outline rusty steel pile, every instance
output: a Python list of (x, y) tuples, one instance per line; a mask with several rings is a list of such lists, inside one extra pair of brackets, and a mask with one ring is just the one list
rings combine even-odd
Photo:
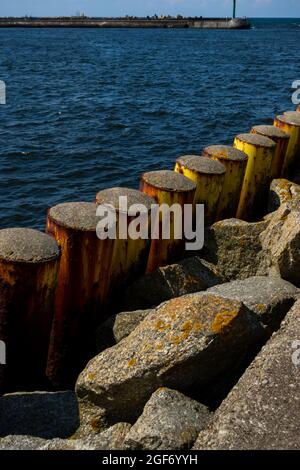
[(269, 188), (272, 180), (289, 177), (299, 165), (300, 149), (300, 106), (297, 111), (288, 111), (276, 117), (273, 126), (262, 125), (253, 127), (249, 133), (240, 134), (235, 138), (233, 146), (215, 145), (205, 148), (200, 156), (188, 155), (177, 159), (174, 171), (166, 170), (146, 173), (142, 176), (139, 191), (125, 188), (113, 188), (100, 191), (93, 202), (69, 203), (57, 205), (48, 211), (46, 233), (30, 229), (16, 228), (0, 230), (0, 338), (7, 344), (7, 366), (0, 368), (0, 391), (62, 387), (75, 382), (78, 375), (92, 356), (91, 336), (97, 327), (103, 323), (123, 289), (141, 276), (158, 268), (177, 261), (184, 257), (184, 240), (161, 240), (130, 239), (100, 240), (96, 233), (97, 218), (96, 213), (97, 206), (110, 203), (120, 213), (119, 196), (127, 196), (129, 205), (142, 204), (150, 211), (152, 203), (167, 204), (205, 204), (205, 220), (207, 224), (230, 218), (236, 218), (251, 222), (265, 215)]

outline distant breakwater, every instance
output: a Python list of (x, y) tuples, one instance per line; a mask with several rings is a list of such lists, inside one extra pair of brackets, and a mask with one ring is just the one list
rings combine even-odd
[(76, 17), (49, 17), (37, 18), (26, 17), (22, 18), (0, 18), (0, 27), (5, 28), (96, 28), (187, 28), (210, 29), (248, 29), (252, 26), (247, 19), (215, 18), (134, 18), (98, 18)]

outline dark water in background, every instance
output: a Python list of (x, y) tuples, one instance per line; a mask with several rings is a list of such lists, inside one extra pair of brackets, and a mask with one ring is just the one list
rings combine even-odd
[(47, 207), (61, 202), (93, 199), (98, 190), (117, 185), (138, 187), (139, 178), (143, 171), (173, 167), (176, 157), (184, 154), (199, 153), (205, 145), (231, 142), (236, 134), (247, 131), (253, 124), (270, 123), (277, 112), (295, 108), (291, 102), (291, 83), (300, 77), (300, 20), (288, 20), (261, 20), (253, 22), (255, 28), (249, 31), (153, 30), (62, 30), (0, 30), (0, 79), (7, 82), (7, 105), (0, 108), (0, 227), (23, 226), (43, 228)]

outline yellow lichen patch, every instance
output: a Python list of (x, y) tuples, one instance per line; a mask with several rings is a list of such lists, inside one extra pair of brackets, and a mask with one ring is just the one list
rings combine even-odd
[(215, 333), (218, 334), (222, 333), (229, 327), (233, 320), (237, 317), (239, 311), (235, 310), (230, 310), (232, 311), (225, 311), (218, 313), (215, 317), (211, 326), (211, 330)]
[(181, 329), (183, 330), (181, 331), (189, 331), (189, 333), (192, 329), (192, 321), (190, 320), (188, 321), (183, 324)]
[(136, 358), (132, 358), (132, 359), (128, 361), (128, 365), (129, 367), (133, 367), (135, 364), (136, 366), (137, 360)]
[(258, 309), (261, 313), (262, 312), (266, 310), (266, 305), (264, 304), (258, 304), (256, 305), (257, 311)]
[(157, 351), (161, 351), (163, 348), (163, 344), (161, 343), (157, 343), (156, 345), (156, 349)]
[(197, 320), (188, 320), (182, 325), (181, 330), (185, 332), (189, 332), (189, 333), (193, 331), (196, 332), (200, 331), (202, 328), (202, 324)]
[(171, 327), (171, 325), (170, 324), (166, 324), (163, 320), (159, 320), (157, 321), (155, 326), (157, 330), (162, 331), (167, 330), (165, 329), (170, 329)]
[(172, 337), (170, 341), (174, 344), (178, 344), (185, 340), (189, 338), (190, 334), (193, 332), (197, 333), (197, 332), (201, 331), (201, 330), (203, 326), (199, 321), (195, 320), (187, 320), (181, 327), (182, 334), (175, 336)]
[(89, 373), (87, 377), (89, 381), (94, 381), (96, 378), (96, 374), (93, 373)]
[(181, 334), (182, 335), (173, 336), (170, 338), (170, 342), (177, 345), (184, 341), (188, 339), (190, 335), (190, 331), (186, 331)]
[(202, 330), (202, 324), (200, 322), (196, 321), (193, 324), (193, 330), (196, 332), (198, 332)]

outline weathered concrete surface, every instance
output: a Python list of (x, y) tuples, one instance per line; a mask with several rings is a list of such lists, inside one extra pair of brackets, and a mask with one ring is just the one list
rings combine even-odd
[(123, 207), (122, 198), (127, 197), (127, 213), (129, 207), (136, 204), (143, 205), (146, 209), (149, 214), (151, 210), (151, 205), (156, 203), (155, 199), (150, 197), (138, 190), (128, 188), (120, 187), (113, 187), (115, 188), (104, 189), (97, 193), (96, 198), (96, 205), (106, 205), (113, 206), (116, 212), (126, 212), (126, 209)]
[(107, 321), (99, 327), (96, 333), (96, 349), (98, 353), (120, 342), (132, 332), (146, 317), (153, 310), (137, 310), (139, 311), (127, 312), (122, 312), (111, 317), (109, 317)]
[(59, 392), (55, 393), (43, 392), (36, 392), (34, 393), (19, 393), (7, 395), (0, 398), (0, 436), (17, 435), (28, 435), (47, 439), (56, 438), (65, 438), (70, 436), (75, 432), (79, 425), (79, 416), (77, 400), (74, 392)]
[(22, 228), (13, 228), (7, 229), (0, 230), (0, 258), (6, 261), (30, 263), (44, 263), (56, 259), (59, 255), (59, 249), (57, 243), (48, 235), (37, 230)]
[(100, 450), (124, 450), (124, 440), (129, 431), (130, 431), (131, 425), (126, 423), (119, 423), (100, 434), (88, 436), (82, 439), (53, 439), (49, 440), (36, 437), (20, 435), (11, 435), (4, 438), (0, 439), (0, 450), (11, 450), (15, 451), (22, 450), (35, 450), (68, 451), (78, 451), (85, 450), (89, 451)]
[(241, 281), (237, 280), (208, 289), (208, 292), (230, 299), (242, 302), (252, 311), (257, 314), (261, 322), (272, 332), (279, 328), (280, 324), (287, 313), (291, 308), (299, 295), (300, 290), (288, 282), (276, 277), (268, 277), (256, 276)]
[(194, 443), (200, 431), (206, 427), (211, 415), (207, 407), (191, 399), (176, 391), (165, 388), (159, 388), (151, 397), (145, 406), (142, 414), (126, 436), (125, 443), (125, 448), (129, 450), (183, 450), (190, 449)]
[(182, 392), (192, 389), (201, 389), (222, 375), (238, 366), (243, 357), (263, 336), (264, 330), (256, 316), (241, 303), (210, 294), (204, 295), (194, 294), (171, 300), (164, 304), (148, 315), (142, 323), (126, 338), (117, 345), (103, 352), (93, 359), (79, 377), (76, 388), (80, 404), (82, 427), (103, 427), (103, 412), (110, 423), (122, 421), (131, 422), (138, 418), (145, 404), (155, 390), (163, 386), (176, 389)]
[(142, 177), (142, 181), (151, 187), (154, 188), (169, 192), (173, 192), (194, 193), (196, 189), (196, 184), (191, 180), (183, 175), (177, 173), (171, 170), (162, 170), (158, 171), (152, 171), (144, 173)]
[(283, 205), (274, 213), (273, 217), (269, 217), (269, 223), (267, 228), (260, 234), (260, 239), (266, 258), (268, 258), (272, 272), (277, 274), (284, 279), (300, 287), (300, 271), (299, 267), (300, 263), (300, 205), (299, 201), (295, 200), (289, 203)]
[(205, 246), (200, 255), (205, 259), (216, 266), (221, 275), (228, 281), (239, 279), (246, 279), (252, 276), (261, 275), (268, 275), (269, 271), (269, 262), (265, 255), (260, 239), (260, 235), (267, 227), (270, 221), (264, 221), (256, 223), (249, 223), (236, 219), (231, 219), (218, 222), (206, 230), (205, 237)]
[(99, 222), (99, 218), (96, 215), (97, 206), (93, 203), (83, 202), (73, 202), (69, 203), (65, 203), (59, 204), (49, 209), (48, 215), (51, 219), (61, 226), (69, 228), (80, 231), (96, 231), (97, 223)]
[(162, 302), (188, 294), (203, 291), (210, 287), (221, 283), (225, 281), (218, 271), (215, 266), (197, 257), (192, 257), (184, 260), (179, 263), (167, 266), (159, 269), (135, 282), (126, 292), (121, 304), (122, 311), (142, 310), (151, 308), (160, 305)]
[(299, 345), (300, 335), (300, 302), (298, 301), (288, 315), (281, 328), (270, 340), (217, 411), (214, 418), (206, 431), (201, 432), (195, 445), (195, 450), (257, 450), (264, 449), (268, 450), (283, 449), (299, 450), (300, 446), (300, 349)]

